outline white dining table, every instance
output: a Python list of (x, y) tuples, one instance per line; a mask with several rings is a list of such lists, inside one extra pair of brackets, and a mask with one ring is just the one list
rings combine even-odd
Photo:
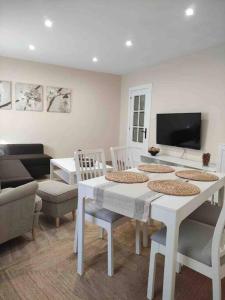
[[(143, 207), (149, 208), (149, 218), (163, 222), (167, 228), (166, 248), (164, 270), (163, 293), (163, 300), (174, 300), (176, 267), (176, 256), (178, 244), (179, 229), (180, 223), (202, 204), (210, 198), (214, 194), (217, 192), (220, 205), (224, 198), (225, 174), (217, 173), (219, 180), (211, 182), (189, 181), (199, 187), (201, 191), (200, 193), (194, 196), (173, 196), (160, 194), (156, 197), (151, 198), (151, 200), (145, 197), (138, 198), (139, 208), (142, 200), (143, 202)], [(80, 182), (78, 185), (78, 220), (77, 224), (78, 228), (78, 248), (77, 273), (81, 275), (84, 273), (84, 226), (85, 220), (84, 216), (85, 210), (85, 199), (94, 199), (101, 189), (104, 195), (104, 188), (108, 183), (104, 176), (99, 177)], [(165, 179), (178, 179), (174, 173), (169, 173), (165, 174), (147, 174), (150, 180)], [(114, 192), (115, 199), (119, 199), (123, 196), (124, 190), (124, 184), (121, 183)], [(121, 206), (114, 205), (109, 208), (113, 211), (121, 214)], [(129, 207), (133, 207), (135, 210), (135, 205), (129, 205), (129, 197), (127, 197), (122, 200), (126, 200), (122, 205)], [(147, 186), (146, 182), (142, 184), (143, 194), (147, 195), (146, 192)], [(140, 189), (140, 184), (136, 184), (132, 184), (130, 188), (135, 190), (135, 185)], [(126, 209), (124, 209), (122, 214), (131, 218), (130, 210), (128, 215), (126, 215)], [(140, 219), (139, 215), (139, 221), (147, 222), (147, 219)], [(179, 167), (173, 168), (176, 170), (184, 169)], [(131, 171), (139, 171), (133, 168)], [(130, 198), (130, 202), (135, 199)], [(105, 205), (103, 200), (102, 207)], [(135, 212), (132, 217), (135, 218)]]

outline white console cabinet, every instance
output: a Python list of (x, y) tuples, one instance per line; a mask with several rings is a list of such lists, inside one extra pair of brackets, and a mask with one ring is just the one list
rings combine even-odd
[[(204, 170), (211, 172), (216, 172), (217, 168), (216, 164), (209, 164), (209, 166), (207, 167), (202, 165), (202, 162), (197, 161), (189, 160), (182, 158), (167, 155), (163, 155), (159, 154), (155, 156), (151, 156), (151, 154), (146, 154), (148, 155), (142, 155), (141, 158), (142, 162), (151, 163), (159, 163), (176, 166), (181, 166), (195, 169)], [(225, 145), (222, 146), (224, 146), (223, 151), (224, 159), (225, 157)], [(224, 167), (225, 169), (225, 164)]]

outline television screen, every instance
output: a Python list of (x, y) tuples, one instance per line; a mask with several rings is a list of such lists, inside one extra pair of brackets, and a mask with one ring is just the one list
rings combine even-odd
[(157, 114), (157, 144), (166, 145), (185, 148), (196, 149), (200, 150), (201, 146), (201, 113), (173, 113), (171, 114)]

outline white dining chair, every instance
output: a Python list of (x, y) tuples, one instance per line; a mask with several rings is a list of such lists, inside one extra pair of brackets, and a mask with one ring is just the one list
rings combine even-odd
[(189, 219), (193, 220), (206, 224), (210, 225), (215, 227), (217, 223), (219, 216), (221, 212), (222, 207), (220, 206), (216, 203), (211, 203), (210, 201), (206, 201), (188, 217)]
[(136, 167), (140, 162), (140, 155), (138, 149), (134, 147), (118, 146), (116, 147), (111, 147), (110, 149), (112, 161), (112, 164), (114, 171), (121, 171), (130, 169)]
[[(116, 227), (129, 220), (130, 219), (121, 215), (106, 209), (97, 207), (90, 199), (85, 205), (85, 221), (92, 223), (97, 225), (107, 232), (108, 238), (108, 276), (112, 276), (114, 272), (113, 253), (113, 231)], [(82, 181), (100, 176), (106, 175), (106, 168), (105, 155), (103, 149), (96, 149), (94, 150), (86, 150), (78, 151), (74, 153), (77, 178), (77, 182)], [(75, 240), (77, 241), (77, 229), (78, 227), (76, 223), (75, 236), (76, 236)], [(74, 248), (75, 254), (77, 251), (77, 242)]]
[[(190, 219), (198, 221), (212, 226), (216, 226), (221, 210), (223, 203), (218, 203), (215, 201), (210, 201), (212, 200), (204, 202), (197, 210), (195, 210), (189, 217)], [(219, 147), (217, 163), (217, 172), (221, 173), (225, 173), (225, 144), (220, 144)]]
[[(111, 147), (110, 149), (112, 161), (113, 170), (116, 171), (122, 171), (129, 170), (129, 169), (137, 167), (140, 162), (141, 162), (140, 157), (140, 152), (138, 148), (134, 147), (121, 146), (117, 146), (115, 147)], [(148, 229), (147, 224), (143, 223), (142, 225), (140, 221), (136, 220), (136, 246), (135, 244), (136, 250), (136, 254), (140, 255), (141, 251), (141, 233), (143, 230), (143, 244), (146, 248), (147, 247), (148, 243)]]
[[(190, 268), (212, 279), (213, 293), (213, 300), (221, 300), (221, 280), (225, 275), (225, 249), (223, 241), (224, 237), (225, 215), (225, 204), (222, 209), (215, 227), (193, 220), (187, 219), (181, 224), (179, 232), (177, 262)], [(166, 245), (166, 229), (165, 227), (151, 236), (152, 241), (151, 243), (150, 262), (149, 269), (148, 288), (147, 295), (148, 299), (153, 299), (154, 295), (155, 268), (156, 264), (156, 255), (159, 253), (165, 255)]]

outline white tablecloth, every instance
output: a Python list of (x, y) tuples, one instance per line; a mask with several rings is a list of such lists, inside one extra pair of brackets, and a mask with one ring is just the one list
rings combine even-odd
[(107, 182), (94, 189), (94, 195), (95, 201), (94, 205), (96, 205), (101, 208), (105, 208), (112, 211), (119, 213), (125, 216), (146, 222), (149, 218), (150, 214), (150, 205), (152, 201), (160, 197), (161, 194), (152, 191), (147, 187), (147, 183), (129, 184), (120, 183), (112, 182)]
[[(162, 194), (152, 191), (147, 187), (147, 182), (143, 183), (131, 184), (118, 183), (110, 181), (104, 179), (104, 182), (102, 182), (95, 187), (94, 188), (94, 204), (101, 208), (105, 208), (110, 210), (121, 214), (128, 217), (136, 219), (140, 221), (147, 222), (150, 216), (151, 202), (161, 197)], [(149, 180), (168, 179), (172, 179), (181, 180), (173, 173), (161, 173), (163, 174), (155, 173), (149, 173), (141, 172), (149, 177)], [(140, 171), (136, 169), (132, 169), (128, 171), (140, 172)], [(176, 170), (180, 170), (179, 166)]]

